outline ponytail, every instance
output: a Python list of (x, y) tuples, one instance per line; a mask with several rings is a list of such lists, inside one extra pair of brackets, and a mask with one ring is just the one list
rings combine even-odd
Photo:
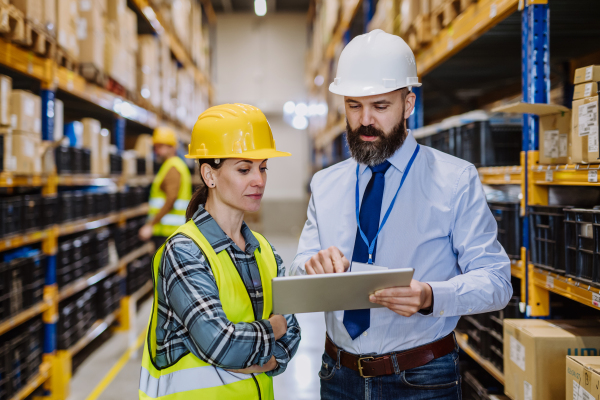
[(186, 220), (191, 219), (198, 209), (199, 206), (206, 204), (208, 198), (209, 192), (208, 186), (204, 180), (200, 171), (200, 167), (204, 164), (208, 164), (212, 169), (218, 170), (223, 164), (223, 160), (217, 159), (203, 159), (198, 161), (198, 169), (201, 183), (198, 187), (194, 192), (186, 210)]

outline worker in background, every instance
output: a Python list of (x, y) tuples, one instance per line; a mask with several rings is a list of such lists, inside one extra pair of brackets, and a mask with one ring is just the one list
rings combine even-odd
[(186, 212), (187, 223), (180, 227), (158, 250), (153, 260), (154, 303), (143, 355), (139, 392), (140, 399), (194, 399), (213, 400), (238, 399), (273, 400), (273, 377), (282, 373), (297, 350), (300, 339), (300, 329), (295, 316), (272, 315), (272, 278), (285, 275), (285, 268), (281, 258), (262, 235), (251, 231), (243, 221), (245, 213), (259, 210), (267, 179), (267, 159), (291, 155), (276, 150), (269, 123), (263, 113), (256, 107), (240, 104), (228, 104), (210, 108), (200, 115), (193, 129), (188, 158), (198, 159), (202, 183), (193, 195)]
[(297, 255), (291, 267), (291, 275), (334, 273), (381, 268), (414, 268), (414, 278), (409, 287), (383, 289), (370, 296), (370, 301), (385, 308), (331, 312), (326, 313), (327, 336), (321, 372), (321, 399), (461, 399), (457, 344), (453, 333), (460, 316), (487, 312), (504, 308), (512, 295), (509, 258), (497, 240), (497, 224), (488, 206), (476, 168), (468, 162), (418, 144), (406, 125), (406, 121), (413, 111), (416, 97), (411, 88), (419, 85), (415, 58), (410, 48), (400, 37), (376, 30), (353, 39), (341, 53), (335, 80), (330, 86), (331, 93), (344, 96), (347, 125), (347, 140), (352, 158), (316, 173), (311, 182), (312, 193)]
[(176, 133), (173, 129), (166, 127), (159, 127), (154, 130), (152, 139), (156, 156), (162, 164), (151, 186), (149, 204), (149, 221), (139, 230), (139, 238), (144, 241), (152, 239), (156, 248), (160, 247), (169, 236), (180, 226), (186, 223), (185, 212), (192, 195), (191, 176), (188, 166), (176, 153), (178, 142)]

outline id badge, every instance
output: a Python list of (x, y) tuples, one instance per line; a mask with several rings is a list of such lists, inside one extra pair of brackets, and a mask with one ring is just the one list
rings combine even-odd
[(368, 272), (375, 271), (386, 270), (389, 268), (385, 267), (379, 266), (372, 264), (362, 263), (356, 262), (352, 262), (351, 267), (351, 271), (349, 272)]

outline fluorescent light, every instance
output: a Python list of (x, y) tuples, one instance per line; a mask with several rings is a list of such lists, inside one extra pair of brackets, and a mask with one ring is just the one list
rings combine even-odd
[(306, 129), (308, 126), (308, 121), (306, 117), (298, 115), (296, 115), (292, 121), (292, 125), (295, 129), (302, 130)]
[(323, 85), (324, 81), (324, 77), (321, 75), (317, 75), (314, 80), (315, 85), (320, 87), (321, 86)]
[(316, 114), (320, 116), (323, 116), (327, 115), (328, 111), (328, 107), (327, 103), (321, 103), (317, 106), (317, 110)]
[(308, 111), (308, 106), (304, 103), (298, 103), (295, 108), (295, 111), (296, 115), (303, 117), (307, 115), (309, 110)]
[(289, 101), (285, 103), (283, 109), (285, 114), (293, 114), (295, 110), (296, 105), (295, 104), (293, 101)]
[(265, 15), (267, 11), (267, 7), (266, 0), (255, 0), (254, 5), (255, 14), (258, 16), (263, 16)]

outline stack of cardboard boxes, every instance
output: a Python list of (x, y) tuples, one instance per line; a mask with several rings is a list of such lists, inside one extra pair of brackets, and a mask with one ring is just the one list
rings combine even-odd
[(107, 129), (102, 129), (99, 121), (91, 118), (85, 118), (80, 121), (83, 127), (82, 132), (82, 147), (86, 148), (91, 150), (90, 165), (90, 172), (94, 175), (110, 175), (110, 158), (109, 154), (110, 146), (110, 133)]
[(0, 171), (10, 171), (14, 170), (15, 161), (13, 161), (12, 150), (12, 136), (10, 112), (10, 101), (12, 89), (12, 79), (6, 76), (0, 75)]
[(79, 1), (79, 21), (78, 38), (80, 49), (80, 54), (79, 61), (83, 68), (90, 68), (92, 72), (97, 71), (102, 72), (105, 68), (105, 56), (104, 52), (105, 44), (105, 32), (107, 4), (105, 0), (96, 0), (92, 1)]
[(128, 8), (125, 0), (107, 0), (107, 20), (105, 32), (106, 36), (105, 55), (105, 73), (114, 79), (126, 89), (130, 91), (135, 91), (137, 86), (136, 71), (137, 66), (136, 53), (138, 49), (137, 30), (137, 16), (134, 11)]
[[(71, 56), (76, 61), (79, 57), (79, 43), (78, 39), (79, 17), (79, 9), (77, 0), (56, 0), (56, 35), (58, 45)], [(88, 3), (95, 3), (95, 1), (91, 1)]]
[(40, 152), (41, 146), (41, 100), (39, 96), (24, 90), (13, 90), (10, 96), (10, 114), (12, 134), (12, 151), (14, 159), (14, 172), (20, 174), (40, 174), (42, 170), (41, 156)]
[[(161, 104), (161, 98), (160, 71), (162, 64), (160, 61), (160, 53), (161, 47), (158, 39), (153, 35), (140, 35), (138, 38), (139, 45), (138, 56), (137, 75), (138, 83), (137, 81), (138, 92), (142, 98), (147, 99), (154, 108), (160, 108)], [(170, 53), (167, 55), (170, 57)]]

